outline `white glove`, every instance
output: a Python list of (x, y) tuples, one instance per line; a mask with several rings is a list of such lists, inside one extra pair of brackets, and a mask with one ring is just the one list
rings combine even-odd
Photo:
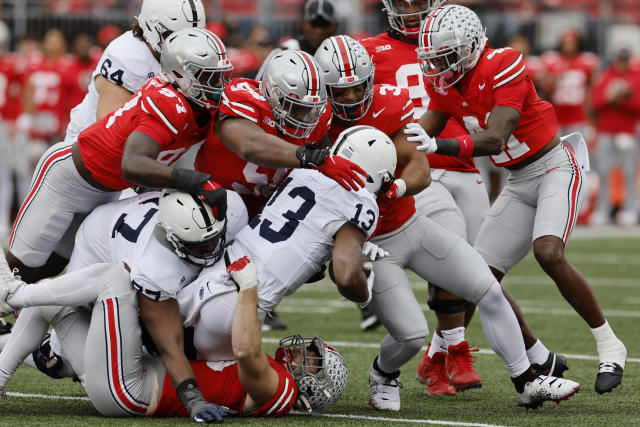
[(422, 127), (417, 123), (409, 123), (405, 126), (404, 133), (407, 135), (412, 135), (407, 138), (407, 141), (412, 142), (416, 142), (420, 144), (417, 148), (417, 150), (430, 154), (436, 152), (437, 146), (436, 139), (428, 135)]
[(227, 271), (238, 286), (240, 292), (257, 286), (257, 272), (255, 266), (247, 256), (245, 256), (237, 260), (227, 267)]
[(389, 255), (389, 253), (382, 248), (373, 243), (366, 241), (363, 246), (362, 251), (362, 257), (370, 259), (368, 260), (374, 261), (378, 259)]
[(373, 267), (370, 261), (363, 263), (363, 268), (367, 276), (367, 280), (368, 296), (367, 300), (363, 302), (358, 304), (362, 310), (363, 309), (366, 308), (370, 303), (372, 299), (372, 290), (374, 282), (374, 276)]

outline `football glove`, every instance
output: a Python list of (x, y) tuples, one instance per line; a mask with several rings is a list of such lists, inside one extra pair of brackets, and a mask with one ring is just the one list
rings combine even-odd
[(374, 261), (378, 259), (390, 255), (387, 251), (375, 244), (368, 241), (363, 243), (362, 252), (362, 256), (369, 259), (370, 261)]
[(359, 307), (362, 309), (366, 308), (371, 302), (372, 298), (372, 290), (374, 282), (374, 276), (373, 267), (371, 262), (368, 261), (363, 263), (363, 269), (367, 278), (368, 297), (367, 300), (361, 303), (358, 303)]
[(171, 187), (181, 191), (195, 195), (201, 200), (213, 208), (217, 208), (217, 214), (214, 213), (217, 219), (221, 220), (225, 218), (227, 209), (227, 205), (226, 190), (211, 180), (211, 176), (207, 174), (197, 171), (179, 168), (173, 168), (171, 175)]
[(394, 199), (402, 197), (406, 192), (406, 182), (402, 179), (396, 179), (391, 185), (384, 195), (388, 199)]
[(228, 408), (214, 403), (206, 402), (203, 397), (201, 392), (197, 386), (195, 380), (184, 380), (177, 388), (177, 394), (179, 398), (184, 405), (193, 421), (200, 423), (223, 422), (224, 416), (232, 412)]
[(303, 147), (298, 148), (296, 152), (296, 156), (300, 162), (302, 168), (312, 168), (318, 170), (325, 175), (334, 180), (347, 190), (357, 190), (361, 187), (364, 187), (364, 181), (357, 175), (359, 174), (368, 179), (368, 174), (356, 164), (342, 157), (330, 155), (330, 150), (325, 148), (313, 148), (313, 144), (308, 143)]
[(258, 286), (257, 277), (257, 272), (255, 266), (247, 256), (245, 256), (237, 260), (227, 267), (227, 271), (238, 286), (238, 292), (242, 291)]
[(409, 123), (405, 126), (404, 133), (407, 135), (413, 135), (406, 138), (410, 142), (415, 142), (419, 143), (417, 150), (430, 154), (436, 152), (437, 146), (436, 139), (428, 135), (422, 127), (417, 123)]

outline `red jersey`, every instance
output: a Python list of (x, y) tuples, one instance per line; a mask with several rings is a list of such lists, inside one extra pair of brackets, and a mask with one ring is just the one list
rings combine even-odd
[(546, 145), (558, 133), (558, 125), (552, 105), (548, 102), (539, 100), (533, 84), (527, 75), (523, 56), (519, 51), (509, 48), (495, 49), (485, 48), (475, 68), (470, 71), (453, 87), (448, 88), (442, 93), (436, 91), (432, 84), (428, 86), (431, 98), (429, 107), (450, 115), (464, 123), (471, 134), (485, 128), (487, 118), (494, 107), (505, 106), (514, 108), (520, 112), (520, 119), (512, 135), (500, 154), (491, 156), (493, 163), (498, 166), (509, 166), (514, 165), (533, 155)]
[[(404, 42), (392, 37), (387, 32), (371, 38), (362, 40), (361, 44), (366, 48), (375, 66), (374, 83), (379, 84), (388, 84), (408, 89), (415, 108), (414, 119), (419, 119), (427, 109), (429, 102), (429, 95), (426, 89), (427, 85), (431, 85), (424, 76), (417, 60), (416, 45)], [(479, 172), (475, 167), (473, 158), (458, 158), (433, 154), (429, 154), (427, 158), (431, 167), (436, 168), (469, 172)], [(461, 124), (451, 118), (443, 131), (439, 136), (443, 138), (454, 138), (467, 133)]]
[[(601, 74), (594, 84), (593, 93), (593, 106), (597, 116), (597, 129), (599, 132), (612, 133), (626, 133), (635, 134), (640, 114), (640, 71), (636, 71), (630, 70), (626, 72), (621, 72), (611, 66)], [(607, 101), (607, 93), (613, 90), (625, 90), (630, 94), (625, 98), (618, 104), (612, 104)]]
[[(224, 367), (220, 366), (223, 362), (190, 361), (196, 380), (205, 400), (224, 406), (236, 411), (242, 417), (246, 399), (248, 395), (240, 381), (236, 362)], [(297, 389), (292, 374), (288, 372), (284, 364), (267, 355), (271, 368), (277, 372), (279, 379), (278, 389), (271, 399), (252, 414), (245, 414), (249, 416), (279, 417), (286, 414), (292, 409), (297, 397)], [(189, 417), (186, 409), (178, 397), (167, 374), (165, 374), (161, 395), (156, 408), (151, 416), (158, 417)]]
[[(218, 183), (223, 187), (238, 192), (246, 204), (250, 218), (259, 213), (272, 194), (288, 173), (289, 169), (276, 169), (257, 165), (246, 161), (239, 157), (216, 138), (212, 127), (205, 142), (197, 154), (195, 162), (195, 169), (212, 175), (214, 181)], [(260, 93), (258, 81), (249, 79), (239, 78), (233, 80), (226, 86), (219, 113), (221, 119), (229, 117), (242, 118), (252, 121), (262, 128), (266, 133), (277, 136), (293, 144), (302, 146), (307, 142), (319, 142), (327, 132), (331, 124), (332, 111), (328, 103), (326, 109), (322, 115), (318, 124), (307, 139), (297, 139), (281, 134), (276, 126), (275, 119), (267, 101)]]
[(130, 134), (137, 132), (145, 133), (161, 145), (162, 149), (157, 159), (161, 163), (169, 165), (176, 161), (191, 146), (203, 140), (211, 123), (211, 119), (199, 125), (191, 106), (183, 95), (176, 90), (161, 74), (150, 80), (119, 109), (111, 113), (81, 132), (78, 139), (81, 156), (86, 167), (98, 182), (114, 190), (123, 190), (133, 185), (122, 177), (121, 163), (125, 143)]
[(25, 60), (18, 55), (13, 53), (5, 53), (0, 58), (0, 119), (5, 120), (14, 121), (22, 112), (22, 89), (24, 82)]
[(64, 55), (53, 61), (49, 61), (41, 52), (33, 55), (28, 59), (26, 75), (26, 81), (33, 89), (32, 101), (35, 109), (33, 123), (30, 133), (33, 138), (50, 139), (57, 135), (63, 134), (68, 120), (69, 113), (72, 107), (68, 94), (73, 93), (73, 86), (70, 79), (72, 72), (73, 61), (71, 56)]
[[(372, 126), (382, 131), (391, 138), (408, 123), (413, 120), (414, 107), (408, 90), (389, 85), (383, 85), (375, 84), (373, 90), (373, 96), (371, 104), (365, 115), (353, 125), (365, 125)], [(384, 197), (378, 198), (379, 218), (376, 230), (372, 236), (387, 234), (397, 229), (416, 213), (414, 196), (407, 196), (391, 200)], [(329, 131), (329, 135), (334, 142), (345, 128), (334, 122)], [(395, 172), (396, 178), (400, 175), (402, 168), (398, 167)]]
[(583, 52), (572, 58), (567, 58), (557, 52), (547, 52), (540, 56), (547, 73), (555, 77), (555, 85), (550, 99), (555, 108), (558, 121), (561, 126), (568, 126), (573, 124), (586, 122), (586, 114), (584, 105), (587, 94), (587, 87), (599, 65), (599, 59), (595, 54)]

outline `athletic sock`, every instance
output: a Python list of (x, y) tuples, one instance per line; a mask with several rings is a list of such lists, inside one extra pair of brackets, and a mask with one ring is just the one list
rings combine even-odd
[(453, 329), (447, 330), (441, 330), (447, 349), (451, 346), (454, 346), (459, 344), (465, 340), (465, 327), (458, 327)]
[(541, 365), (545, 363), (548, 359), (550, 352), (544, 345), (540, 340), (537, 340), (532, 347), (526, 350), (527, 358), (531, 364), (537, 364)]
[(591, 331), (597, 343), (597, 349), (600, 361), (612, 361), (618, 363), (623, 369), (624, 367), (626, 354), (626, 350), (623, 344), (616, 336), (606, 320), (602, 326), (591, 329)]
[(439, 335), (434, 331), (430, 346), (428, 350), (428, 357), (433, 358), (433, 355), (437, 352), (442, 352), (447, 353), (447, 346), (444, 338)]
[(524, 393), (524, 388), (527, 382), (533, 381), (537, 377), (532, 371), (531, 366), (521, 374), (511, 378), (518, 393)]

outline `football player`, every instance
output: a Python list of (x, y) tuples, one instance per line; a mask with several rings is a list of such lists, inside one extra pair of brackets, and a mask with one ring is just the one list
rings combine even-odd
[[(216, 181), (225, 188), (235, 190), (243, 197), (251, 218), (257, 215), (291, 168), (317, 168), (324, 174), (338, 181), (343, 187), (356, 189), (364, 185), (358, 174), (366, 178), (366, 174), (356, 165), (344, 158), (331, 156), (328, 149), (317, 149), (317, 143), (323, 140), (331, 123), (331, 109), (328, 104), (323, 79), (313, 56), (299, 50), (285, 50), (274, 56), (267, 66), (263, 80), (235, 79), (225, 89), (218, 120), (197, 155), (195, 162), (196, 169), (211, 174)], [(325, 146), (330, 146), (331, 142), (325, 139)]]
[[(368, 305), (371, 297), (361, 258), (364, 243), (374, 232), (379, 216), (374, 194), (384, 190), (396, 165), (395, 147), (384, 133), (367, 126), (357, 126), (347, 130), (339, 136), (331, 152), (334, 157), (348, 157), (371, 177), (362, 188), (356, 191), (346, 190), (333, 180), (314, 170), (295, 169), (276, 190), (260, 214), (254, 217), (227, 248), (228, 259), (233, 261), (246, 255), (255, 263), (260, 281), (258, 292), (261, 319), (287, 296), (294, 292), (322, 268), (330, 258), (329, 274), (344, 297), (364, 306)], [(210, 360), (226, 360), (232, 357), (230, 321), (233, 317), (236, 295), (233, 287), (219, 278), (225, 268), (215, 265), (204, 270), (198, 279), (179, 293), (178, 298), (187, 326), (195, 322), (194, 343), (199, 353)], [(373, 277), (369, 276), (371, 285)]]
[[(369, 53), (376, 68), (374, 82), (389, 84), (407, 89), (415, 107), (414, 119), (419, 119), (425, 112), (429, 102), (425, 84), (415, 53), (420, 24), (431, 8), (439, 6), (442, 0), (383, 0), (390, 26), (389, 32), (361, 41)], [(428, 157), (432, 179), (431, 185), (415, 196), (416, 210), (469, 242), (473, 243), (485, 213), (489, 208), (488, 196), (473, 159), (449, 158), (432, 153)], [(417, 377), (427, 384), (428, 393), (436, 395), (453, 394), (448, 382), (439, 380), (444, 364), (455, 388), (459, 390), (481, 386), (481, 379), (474, 369), (468, 343), (464, 336), (464, 324), (465, 310), (470, 310), (469, 303), (431, 283), (429, 289), (429, 305), (436, 313), (438, 320), (430, 345), (417, 372)], [(460, 123), (452, 118), (442, 132), (442, 137), (454, 137), (466, 133)]]
[(205, 138), (212, 119), (211, 111), (217, 109), (224, 86), (232, 70), (224, 45), (213, 33), (195, 27), (171, 34), (163, 43), (162, 74), (152, 79), (120, 108), (84, 130), (73, 144), (62, 142), (55, 145), (41, 158), (33, 178), (30, 191), (20, 209), (11, 234), (8, 262), (12, 268), (17, 268), (24, 279), (31, 282), (58, 274), (67, 263), (73, 247), (73, 237), (83, 217), (97, 206), (119, 198), (119, 191), (136, 184), (154, 188), (170, 187), (198, 195), (215, 205), (221, 194), (208, 184), (209, 175), (169, 166), (192, 145)]
[[(317, 337), (309, 339), (296, 335), (281, 340), (274, 358), (262, 352), (260, 326), (257, 316), (257, 279), (255, 267), (245, 256), (229, 266), (226, 277), (238, 286), (236, 314), (233, 319), (233, 345), (235, 360), (227, 362), (188, 361), (196, 377), (175, 387), (160, 358), (145, 356), (137, 309), (139, 295), (131, 288), (130, 275), (120, 264), (97, 264), (64, 275), (37, 286), (38, 297), (31, 292), (33, 298), (25, 298), (25, 308), (17, 322), (16, 331), (0, 355), (0, 391), (4, 397), (4, 387), (21, 360), (39, 341), (29, 339), (35, 335), (21, 332), (36, 331), (43, 335), (50, 323), (59, 331), (65, 352), (81, 351), (73, 366), (97, 411), (104, 416), (122, 417), (127, 416), (189, 417), (197, 422), (219, 422), (226, 415), (277, 417), (286, 414), (294, 407), (310, 410), (326, 409), (338, 400), (346, 386), (348, 374), (346, 364), (340, 353)], [(20, 295), (36, 289), (14, 278), (4, 258), (0, 256), (0, 286), (13, 289), (12, 303)], [(95, 303), (92, 315), (67, 307), (56, 307), (49, 304), (64, 304), (72, 305)], [(13, 359), (8, 357), (9, 353), (16, 354), (16, 347), (21, 349)], [(83, 290), (70, 294), (68, 289)]]
[[(493, 49), (488, 47), (483, 24), (474, 12), (465, 7), (450, 5), (432, 10), (420, 29), (418, 56), (423, 72), (430, 82), (428, 89), (431, 97), (428, 112), (419, 120), (424, 134), (416, 137), (429, 151), (436, 147), (436, 153), (457, 157), (490, 156), (494, 164), (509, 169), (507, 183), (481, 227), (474, 245), (499, 280), (533, 248), (535, 258), (546, 273), (554, 280), (563, 296), (589, 325), (596, 341), (600, 362), (595, 387), (598, 393), (609, 392), (621, 382), (626, 356), (626, 347), (615, 335), (604, 316), (584, 276), (565, 258), (564, 247), (572, 232), (585, 192), (585, 172), (588, 168), (588, 153), (582, 136), (578, 133), (559, 138), (558, 125), (552, 105), (539, 99), (525, 69), (522, 53), (509, 48)], [(512, 306), (517, 313), (531, 362), (542, 364), (553, 356), (529, 329), (517, 304), (511, 299)], [(470, 133), (450, 139), (435, 138), (451, 116), (464, 121)]]
[[(398, 411), (400, 407), (399, 382), (400, 367), (420, 351), (428, 332), (427, 322), (402, 268), (407, 267), (426, 280), (447, 284), (445, 288), (478, 304), (483, 314), (483, 327), (489, 343), (505, 361), (519, 395), (519, 405), (537, 407), (545, 400), (534, 395), (556, 382), (562, 390), (561, 394), (546, 400), (557, 400), (573, 394), (579, 387), (576, 383), (539, 377), (531, 371), (515, 317), (497, 282), (480, 256), (464, 240), (425, 217), (417, 214), (412, 195), (421, 192), (429, 182), (429, 168), (424, 155), (413, 153), (415, 145), (408, 142), (403, 130), (411, 122), (412, 106), (406, 90), (387, 85), (383, 86), (372, 85), (373, 67), (367, 53), (359, 43), (345, 36), (337, 36), (324, 41), (316, 54), (327, 83), (327, 89), (337, 119), (334, 126), (353, 121), (357, 123), (374, 123), (394, 140), (398, 155), (398, 168), (394, 171), (400, 177), (394, 181), (386, 192), (377, 198), (382, 218), (371, 241), (389, 253), (373, 263), (374, 282), (372, 305), (375, 312), (389, 332), (380, 346), (380, 353), (374, 360), (370, 369), (370, 404), (374, 409)], [(370, 112), (386, 106), (383, 116), (374, 120)], [(444, 364), (440, 364), (439, 380), (443, 381), (446, 376)], [(455, 394), (455, 388), (450, 384), (448, 394)], [(514, 337), (517, 343), (507, 350)]]

